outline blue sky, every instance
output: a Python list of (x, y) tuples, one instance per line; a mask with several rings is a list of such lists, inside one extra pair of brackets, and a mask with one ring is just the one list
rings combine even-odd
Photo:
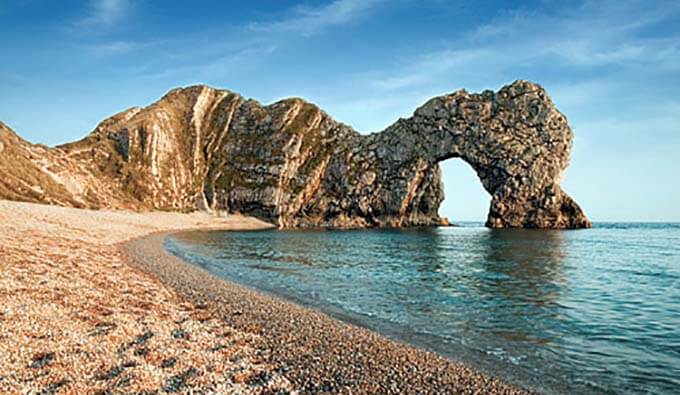
[[(125, 108), (150, 104), (173, 87), (201, 83), (232, 90), (266, 103), (288, 96), (300, 96), (318, 104), (337, 119), (363, 132), (379, 131), (400, 117), (406, 117), (427, 98), (465, 88), (472, 91), (496, 89), (519, 78), (540, 82), (569, 120), (576, 133), (571, 165), (562, 184), (594, 220), (680, 220), (680, 24), (680, 1), (508, 1), (376, 0), (211, 2), (106, 0), (56, 2), (49, 0), (0, 0), (0, 118), (27, 139), (52, 145), (76, 139), (91, 131), (99, 121)], [(447, 198), (440, 212), (455, 220), (484, 219), (489, 199), (470, 168), (459, 160), (443, 162)]]

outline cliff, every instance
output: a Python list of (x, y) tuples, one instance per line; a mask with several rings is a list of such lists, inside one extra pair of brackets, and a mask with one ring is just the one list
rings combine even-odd
[(264, 219), (284, 227), (352, 227), (434, 225), (442, 223), (437, 211), (444, 197), (439, 161), (459, 157), (473, 167), (492, 199), (487, 222), (488, 227), (575, 228), (591, 226), (581, 209), (559, 186), (561, 176), (568, 164), (573, 135), (566, 120), (540, 86), (519, 80), (496, 93), (489, 91), (474, 95), (463, 91), (431, 99), (407, 119), (401, 119), (382, 132), (364, 136), (336, 121), (314, 105), (297, 98), (284, 100), (265, 106), (228, 91), (202, 86), (175, 89), (147, 108), (132, 108), (105, 120), (88, 136), (77, 142), (52, 148), (30, 144), (0, 123), (0, 197), (79, 207), (184, 210), (200, 209), (243, 213)]

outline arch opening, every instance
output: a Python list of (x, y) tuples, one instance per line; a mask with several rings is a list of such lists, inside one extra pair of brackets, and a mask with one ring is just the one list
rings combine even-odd
[(467, 223), (484, 224), (487, 219), (491, 198), (490, 194), (484, 189), (479, 177), (473, 168), (461, 158), (455, 157), (438, 162), (442, 172), (442, 178), (444, 190), (444, 199), (439, 208), (439, 216), (448, 218), (449, 222), (453, 224), (462, 224)]

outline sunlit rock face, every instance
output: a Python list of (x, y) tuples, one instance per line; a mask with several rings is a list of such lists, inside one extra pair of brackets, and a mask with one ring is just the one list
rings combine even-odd
[[(559, 186), (560, 177), (568, 164), (573, 135), (564, 116), (558, 112), (543, 89), (533, 83), (518, 81), (496, 92), (473, 94), (462, 91), (429, 100), (408, 119), (401, 119), (381, 133), (363, 135), (334, 120), (314, 105), (299, 99), (289, 99), (265, 106), (228, 91), (199, 86), (173, 90), (150, 107), (129, 109), (104, 121), (82, 141), (50, 149), (0, 138), (4, 151), (9, 146), (20, 147), (24, 164), (45, 177), (11, 175), (22, 188), (0, 186), (0, 197), (86, 207), (115, 207), (139, 209), (206, 210), (254, 215), (285, 227), (352, 227), (438, 225), (444, 221), (437, 213), (444, 196), (439, 161), (459, 157), (473, 167), (492, 199), (487, 223), (488, 227), (575, 228), (591, 226), (581, 209)], [(0, 172), (6, 159), (0, 153)]]

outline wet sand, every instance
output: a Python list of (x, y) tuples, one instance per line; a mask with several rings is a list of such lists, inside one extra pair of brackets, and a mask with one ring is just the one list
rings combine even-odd
[(240, 394), (341, 393), (523, 393), (519, 390), (438, 355), (395, 342), (368, 330), (342, 322), (320, 313), (218, 278), (165, 252), (163, 238), (170, 232), (194, 229), (262, 229), (268, 224), (242, 216), (213, 217), (204, 214), (146, 213), (82, 210), (32, 204), (0, 201), (0, 388), (0, 393), (228, 393)]

